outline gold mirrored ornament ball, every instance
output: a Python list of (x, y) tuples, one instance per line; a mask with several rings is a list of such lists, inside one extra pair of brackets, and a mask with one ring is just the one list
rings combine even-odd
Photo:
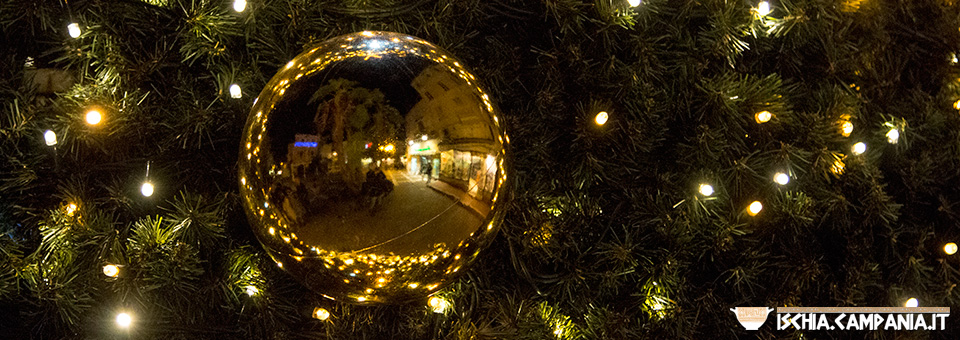
[(243, 131), (238, 176), (243, 203), (253, 231), (276, 264), (316, 292), (334, 300), (355, 303), (401, 303), (426, 297), (457, 277), (493, 239), (506, 210), (511, 176), (503, 119), (490, 97), (463, 63), (443, 49), (421, 39), (399, 33), (367, 31), (335, 37), (301, 54), (279, 69), (254, 102)]

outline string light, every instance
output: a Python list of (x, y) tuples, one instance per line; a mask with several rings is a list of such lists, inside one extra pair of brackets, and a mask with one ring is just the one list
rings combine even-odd
[(449, 302), (437, 296), (433, 296), (428, 300), (428, 304), (431, 308), (434, 313), (444, 313), (449, 306)]
[(863, 154), (866, 150), (866, 144), (862, 142), (858, 142), (852, 146), (852, 152), (854, 155), (858, 155)]
[(146, 181), (142, 184), (141, 189), (141, 194), (145, 197), (151, 197), (154, 192), (154, 188), (153, 184), (148, 181)]
[(944, 245), (944, 252), (948, 255), (954, 255), (958, 250), (958, 246), (955, 242), (951, 242)]
[(854, 128), (854, 126), (852, 122), (848, 120), (846, 120), (841, 123), (841, 130), (842, 136), (847, 137), (851, 135)]
[(781, 185), (785, 185), (789, 183), (790, 179), (789, 175), (785, 173), (781, 172), (777, 172), (774, 176), (773, 178), (776, 183)]
[(607, 122), (609, 118), (609, 114), (605, 111), (600, 111), (595, 117), (595, 123), (602, 126), (603, 125)]
[(709, 184), (704, 183), (699, 185), (699, 193), (704, 196), (710, 196), (714, 194), (714, 188)]
[(953, 64), (957, 64), (958, 62), (958, 58), (956, 54), (952, 54), (951, 57), (951, 63)]
[(756, 216), (763, 208), (763, 204), (759, 201), (754, 201), (749, 205), (747, 210), (749, 215), (752, 216)]
[(769, 3), (766, 1), (760, 1), (756, 10), (757, 14), (760, 16), (765, 16), (769, 14), (770, 14), (771, 10)]
[(900, 134), (898, 129), (894, 128), (892, 128), (886, 133), (887, 141), (891, 144), (897, 144)]
[(245, 291), (248, 296), (253, 296), (258, 294), (259, 293), (259, 289), (256, 287), (252, 285), (249, 285), (245, 287)]
[(233, 3), (233, 9), (237, 12), (242, 12), (244, 11), (247, 4), (246, 0), (235, 0)]
[(232, 98), (238, 99), (242, 97), (242, 91), (239, 85), (237, 84), (233, 84), (229, 86), (229, 91)]
[(320, 307), (316, 307), (313, 312), (312, 316), (316, 319), (323, 321), (323, 320), (327, 320), (330, 316), (330, 312), (324, 308)]
[(773, 114), (768, 111), (760, 111), (755, 114), (755, 119), (758, 124), (766, 123), (767, 122), (771, 120), (773, 116)]
[(960, 110), (960, 100), (958, 100), (953, 104), (955, 105), (953, 105), (955, 109)]
[(426, 135), (422, 135), (421, 138), (422, 141), (426, 141), (428, 140), (428, 136)]
[(907, 307), (918, 307), (919, 305), (919, 301), (915, 298), (911, 297), (905, 302), (904, 306)]
[(641, 1), (642, 0), (628, 0), (628, 3), (630, 7), (636, 7), (640, 5)]
[(89, 111), (88, 111), (85, 116), (85, 121), (86, 121), (88, 125), (97, 125), (101, 122), (102, 118), (102, 115), (98, 110), (94, 109)]
[(69, 203), (67, 207), (66, 208), (66, 214), (69, 216), (73, 216), (78, 207), (75, 203)]
[(81, 34), (81, 30), (78, 24), (76, 23), (71, 23), (67, 26), (70, 37), (74, 38), (78, 38)]
[(125, 312), (120, 312), (116, 317), (116, 322), (119, 327), (124, 328), (129, 328), (132, 323), (132, 318), (129, 314)]
[(104, 265), (102, 270), (104, 275), (110, 277), (116, 278), (118, 276), (119, 272), (119, 267), (113, 264), (106, 264), (108, 265)]
[(57, 144), (57, 140), (55, 132), (51, 130), (46, 130), (44, 133), (44, 140), (46, 145), (49, 146), (53, 146)]

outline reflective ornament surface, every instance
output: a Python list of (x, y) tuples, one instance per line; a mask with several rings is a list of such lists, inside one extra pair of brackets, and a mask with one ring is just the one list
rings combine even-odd
[(419, 38), (396, 33), (366, 31), (333, 38), (291, 60), (271, 79), (254, 103), (243, 132), (238, 173), (240, 190), (251, 227), (276, 264), (312, 289), (331, 299), (355, 303), (397, 303), (424, 298), (455, 278), (493, 238), (504, 215), (509, 189), (510, 161), (507, 155), (508, 139), (495, 105), (463, 63), (442, 49)]

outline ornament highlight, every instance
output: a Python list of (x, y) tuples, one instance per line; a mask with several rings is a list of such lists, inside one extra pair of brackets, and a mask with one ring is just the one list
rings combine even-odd
[(512, 177), (507, 138), (498, 109), (476, 77), (452, 54), (422, 39), (397, 33), (365, 31), (329, 39), (294, 58), (268, 82), (250, 111), (241, 137), (238, 176), (241, 198), (252, 229), (274, 263), (309, 288), (333, 300), (365, 304), (400, 303), (422, 299), (456, 278), (493, 239), (507, 207)]
[(946, 254), (949, 255), (954, 255), (958, 250), (958, 246), (957, 244), (953, 242), (948, 242), (950, 243), (945, 244), (943, 249)]

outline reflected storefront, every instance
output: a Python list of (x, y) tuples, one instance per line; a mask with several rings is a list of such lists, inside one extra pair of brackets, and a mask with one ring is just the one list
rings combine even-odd
[(491, 101), (460, 63), (434, 46), (416, 38), (387, 32), (369, 32), (339, 37), (294, 59), (273, 79), (257, 99), (245, 129), (239, 173), (242, 196), (257, 237), (280, 266), (326, 296), (355, 303), (400, 301), (438, 289), (456, 272), (475, 258), (480, 249), (492, 239), (505, 204), (499, 197), (507, 180), (506, 139)]

